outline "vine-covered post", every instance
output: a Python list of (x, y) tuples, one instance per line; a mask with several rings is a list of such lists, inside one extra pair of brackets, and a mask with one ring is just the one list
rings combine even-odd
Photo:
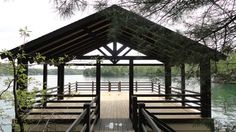
[(169, 96), (171, 93), (171, 68), (170, 64), (166, 63), (168, 64), (165, 64), (165, 96), (166, 94), (165, 99), (168, 100), (170, 99), (170, 96)]
[(18, 76), (17, 83), (17, 89), (26, 90), (27, 90), (28, 80), (28, 60), (26, 60), (24, 55), (22, 55), (22, 58), (18, 58), (17, 61), (18, 65), (18, 69), (17, 76)]
[(210, 59), (204, 58), (206, 59), (202, 59), (202, 61), (200, 63), (200, 86), (201, 102), (201, 116), (204, 117), (211, 117), (211, 74)]
[(57, 92), (58, 96), (58, 100), (64, 99), (63, 98), (64, 90), (64, 64), (59, 64), (58, 69), (58, 82), (57, 80), (58, 86), (58, 91)]

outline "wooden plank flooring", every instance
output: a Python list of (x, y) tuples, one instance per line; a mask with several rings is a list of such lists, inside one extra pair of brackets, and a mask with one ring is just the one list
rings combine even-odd
[(132, 129), (132, 124), (129, 118), (128, 111), (128, 100), (129, 96), (128, 92), (102, 92), (101, 95), (101, 118), (98, 122), (96, 126), (94, 131), (107, 132), (117, 132), (119, 131), (134, 132), (133, 127)]
[[(129, 118), (129, 105), (128, 107), (129, 99), (129, 93), (127, 92), (101, 92), (101, 112), (100, 119), (95, 126), (94, 129), (95, 132), (120, 132), (118, 131), (134, 132), (133, 127), (132, 129), (132, 124)], [(27, 118), (34, 119), (70, 119), (74, 119), (79, 115), (49, 115), (51, 116), (43, 115), (31, 115)], [(200, 119), (201, 117), (197, 115), (190, 116), (162, 115), (157, 116), (162, 119)], [(50, 110), (44, 109), (38, 109), (36, 110), (31, 111), (34, 112), (42, 112), (42, 113), (51, 111), (52, 113), (57, 111), (60, 112), (78, 112), (82, 110), (80, 109), (65, 109), (61, 110), (61, 109), (56, 110), (48, 109)], [(185, 131), (194, 130), (193, 124), (188, 124), (191, 129), (185, 130), (183, 130), (187, 124), (179, 124), (173, 123), (175, 124), (170, 124), (172, 127), (179, 131)], [(83, 106), (83, 104), (79, 103), (49, 103), (48, 106), (79, 106)], [(65, 129), (70, 125), (65, 125), (63, 129), (62, 129), (63, 125), (61, 124), (54, 124), (50, 129), (50, 131), (52, 127), (56, 132), (56, 128), (57, 128), (61, 130), (67, 130)], [(160, 99), (162, 98), (154, 97), (142, 97), (139, 99), (144, 100), (153, 100)], [(153, 103), (155, 104), (146, 104), (147, 106), (150, 105), (161, 105), (166, 106), (167, 104), (162, 103), (157, 104)], [(77, 97), (74, 97), (70, 98), (65, 98), (65, 100), (75, 100), (79, 98)], [(175, 112), (182, 111), (182, 112), (186, 112), (186, 110), (182, 109), (177, 109), (179, 110), (174, 110)], [(199, 129), (198, 127), (197, 131), (199, 130), (203, 131), (204, 130), (209, 131), (204, 127), (199, 127), (205, 129)], [(151, 110), (149, 111), (156, 112), (161, 112), (164, 110)], [(88, 99), (92, 100), (92, 98), (88, 97), (84, 97), (82, 98), (86, 100)], [(144, 93), (147, 94), (154, 94), (150, 92), (151, 93)], [(173, 104), (173, 103), (170, 105), (179, 105), (177, 104)], [(142, 94), (144, 94), (143, 91)]]

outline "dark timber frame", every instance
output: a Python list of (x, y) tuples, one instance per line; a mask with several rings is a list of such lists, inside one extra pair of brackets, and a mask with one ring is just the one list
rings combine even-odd
[[(33, 57), (39, 53), (46, 58), (44, 66), (44, 89), (46, 89), (47, 75), (47, 64), (50, 64), (50, 59), (59, 60), (58, 58), (66, 55), (70, 57), (66, 59), (65, 64), (56, 64), (58, 67), (58, 94), (63, 95), (64, 89), (64, 65), (75, 57), (77, 59), (96, 59), (96, 94), (99, 96), (96, 102), (99, 107), (100, 105), (100, 97), (101, 65), (129, 65), (129, 110), (131, 114), (131, 109), (133, 90), (133, 75), (134, 66), (138, 65), (142, 66), (149, 65), (157, 65), (155, 66), (164, 65), (165, 67), (165, 94), (170, 96), (171, 92), (171, 67), (181, 65), (181, 81), (182, 79), (181, 87), (184, 95), (185, 83), (185, 75), (184, 64), (191, 63), (200, 64), (200, 78), (202, 113), (201, 112), (202, 117), (211, 117), (211, 85), (210, 60), (214, 60), (217, 61), (221, 59), (226, 59), (225, 55), (217, 51), (170, 30), (142, 17), (132, 12), (115, 5), (110, 7), (89, 16), (83, 19), (66, 26), (59, 29), (11, 50), (10, 51), (15, 57), (23, 49), (27, 57), (25, 61), (19, 61), (19, 63), (27, 64), (29, 62), (33, 62)], [(151, 59), (158, 60), (164, 64), (135, 64), (133, 60), (149, 60)], [(132, 49), (136, 50), (146, 55), (147, 56), (127, 56)], [(85, 56), (85, 54), (97, 49), (103, 56)], [(110, 60), (113, 64), (101, 64), (100, 58)], [(129, 64), (119, 64), (119, 60), (129, 60)], [(113, 49), (112, 49), (106, 45), (113, 42)], [(107, 55), (102, 49), (102, 46), (107, 52), (112, 55)], [(7, 58), (7, 55), (2, 54), (1, 58)], [(123, 44), (119, 49), (117, 43)], [(58, 101), (64, 98), (59, 96)], [(170, 98), (167, 95), (166, 99), (168, 101)], [(100, 113), (100, 106), (98, 109), (98, 113)], [(83, 64), (73, 64), (76, 65), (85, 65)], [(125, 52), (121, 54), (123, 50)]]
[[(58, 67), (58, 76), (57, 80), (58, 88), (58, 95), (63, 95), (64, 93), (64, 64), (59, 64)], [(63, 96), (58, 96), (58, 100), (59, 100), (63, 99)]]

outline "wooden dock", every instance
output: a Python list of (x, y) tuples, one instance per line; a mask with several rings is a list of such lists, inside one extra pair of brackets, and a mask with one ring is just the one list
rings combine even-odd
[(102, 92), (101, 95), (101, 118), (99, 122), (97, 124), (94, 131), (108, 132), (111, 131), (122, 131), (133, 132), (132, 123), (128, 117), (129, 117), (128, 112), (129, 114), (128, 102), (129, 104), (128, 98), (129, 100), (128, 92)]
[[(125, 131), (132, 132), (134, 131), (131, 120), (129, 118), (129, 92), (123, 91), (125, 92), (119, 92), (101, 92), (101, 113), (100, 118), (94, 128), (94, 131), (108, 132), (113, 131)], [(47, 122), (40, 124), (35, 125), (35, 124), (31, 126), (31, 131), (35, 130), (36, 131), (40, 130), (53, 131), (63, 131), (67, 129), (70, 125), (78, 116), (82, 109), (77, 109), (75, 108), (71, 109), (71, 107), (81, 107), (84, 105), (81, 103), (65, 103), (62, 102), (58, 103), (47, 103), (47, 109), (33, 109), (30, 113), (35, 113), (28, 116), (27, 118), (31, 120), (38, 120), (42, 119), (50, 121), (48, 120), (63, 120), (64, 123), (47, 123)], [(168, 124), (176, 130), (181, 132), (182, 131), (209, 131), (211, 130), (204, 125), (200, 124), (201, 118), (199, 115), (188, 115), (184, 116), (178, 115), (155, 115), (160, 119), (162, 119)], [(194, 109), (173, 109), (169, 110), (165, 109), (150, 109), (150, 112), (160, 113), (163, 112), (181, 112), (185, 113), (190, 112), (194, 112)], [(168, 105), (173, 106), (180, 106), (181, 103), (147, 103), (146, 106), (153, 106), (153, 105), (157, 106), (168, 107)], [(139, 97), (138, 100), (163, 100), (163, 98), (159, 97)], [(65, 97), (64, 100), (69, 101), (77, 100), (77, 99), (81, 100), (81, 97)], [(92, 97), (83, 97), (82, 101), (83, 100), (92, 100)], [(54, 107), (66, 107), (69, 109), (58, 109)], [(156, 94), (158, 93), (152, 92), (146, 92), (145, 94)], [(140, 92), (135, 92), (133, 94), (140, 94)], [(78, 128), (82, 128), (79, 125)], [(145, 92), (141, 92), (143, 94)], [(52, 107), (52, 109), (49, 108)]]

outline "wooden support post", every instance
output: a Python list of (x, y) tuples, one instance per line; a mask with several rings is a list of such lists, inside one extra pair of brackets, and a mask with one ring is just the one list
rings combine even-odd
[(90, 124), (91, 126), (90, 122), (91, 118), (90, 120), (90, 111), (91, 107), (90, 109), (90, 104), (86, 104), (88, 103), (84, 104), (84, 109), (86, 110), (86, 114), (84, 118), (85, 120), (85, 122), (83, 122), (87, 125), (85, 131), (86, 132), (90, 132)]
[(159, 81), (158, 86), (158, 94), (161, 94), (161, 86)]
[(118, 84), (118, 91), (121, 92), (121, 81), (119, 81)]
[(166, 100), (170, 100), (172, 98), (169, 96), (171, 93), (171, 66), (169, 64), (165, 64), (165, 93), (166, 97), (165, 98)]
[(154, 84), (152, 80), (151, 85), (151, 90), (153, 93), (154, 89)]
[(135, 90), (137, 93), (138, 89), (138, 82), (136, 80), (135, 85)]
[[(47, 91), (47, 73), (48, 75), (47, 68), (47, 64), (44, 64), (43, 67), (43, 93), (46, 95), (47, 94), (46, 89)], [(47, 106), (47, 102), (45, 101), (47, 101), (47, 97), (45, 96), (43, 98), (43, 107), (46, 107)]]
[(101, 87), (100, 89), (101, 79), (101, 66), (100, 59), (97, 60), (96, 71), (96, 94), (98, 98), (96, 102), (96, 104), (98, 107), (97, 114), (99, 120), (100, 118), (100, 93)]
[[(181, 72), (181, 94), (184, 95), (185, 95), (185, 64), (181, 64), (180, 66)], [(182, 104), (183, 108), (185, 105), (185, 96), (181, 96)]]
[(76, 92), (78, 92), (78, 82), (77, 81), (75, 82)]
[(108, 92), (112, 91), (111, 90), (111, 83), (112, 82), (108, 81)]
[(58, 82), (57, 80), (58, 86), (58, 91), (57, 92), (58, 96), (58, 100), (59, 100), (63, 99), (64, 89), (64, 64), (60, 64), (58, 67)]
[(68, 85), (69, 95), (71, 94), (71, 83), (69, 81)]
[(210, 59), (203, 59), (200, 64), (200, 86), (201, 102), (201, 116), (204, 117), (211, 117), (211, 72), (210, 63)]
[(92, 94), (94, 91), (94, 81), (92, 81)]
[(138, 132), (142, 132), (142, 124), (144, 124), (143, 120), (144, 121), (145, 120), (141, 110), (145, 108), (145, 104), (143, 103), (138, 103), (139, 114), (138, 119)]
[(137, 131), (138, 129), (138, 122), (137, 107), (138, 107), (137, 104), (137, 98), (138, 97), (134, 96), (132, 98), (132, 121), (134, 130)]
[(133, 79), (133, 68), (134, 70), (133, 65), (133, 60), (130, 60), (129, 67), (129, 116), (131, 120), (131, 112), (132, 114), (131, 107), (132, 103), (133, 89), (133, 82), (134, 84)]

